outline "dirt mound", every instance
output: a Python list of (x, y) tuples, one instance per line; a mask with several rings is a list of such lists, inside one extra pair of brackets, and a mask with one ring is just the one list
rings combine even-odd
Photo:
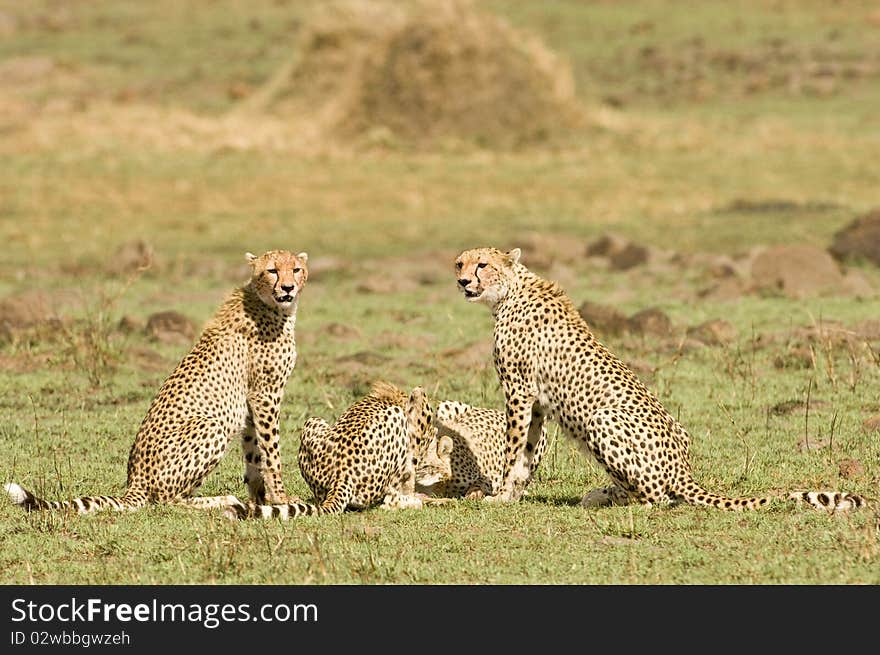
[(192, 320), (176, 311), (169, 310), (151, 314), (148, 319), (144, 331), (153, 340), (166, 343), (190, 343), (194, 338), (198, 329)]
[(59, 330), (63, 325), (60, 312), (62, 308), (61, 303), (58, 298), (43, 290), (30, 290), (6, 296), (0, 299), (0, 343), (11, 342), (29, 333), (29, 338), (34, 338), (38, 340), (58, 338)]
[(322, 4), (304, 29), (295, 61), (279, 69), (285, 80), (274, 78), (266, 84), (272, 88), (257, 99), (278, 114), (313, 116), (320, 129), (346, 138), (361, 136), (418, 143), (462, 140), (495, 147), (508, 147), (543, 141), (578, 124), (581, 114), (575, 96), (573, 77), (569, 65), (534, 38), (517, 31), (497, 17), (478, 10), (467, 0), (420, 1), (403, 4), (382, 1), (352, 0)]
[(754, 286), (762, 290), (780, 292), (786, 296), (798, 298), (817, 295), (838, 293), (844, 285), (844, 277), (838, 265), (828, 253), (818, 248), (807, 245), (784, 245), (769, 248), (756, 256), (752, 263), (751, 273)]
[(22, 328), (31, 327), (37, 324), (57, 319), (57, 303), (53, 302), (52, 297), (47, 292), (39, 291), (26, 291), (19, 294), (14, 294), (0, 299), (0, 315), (2, 323), (12, 328)]
[(835, 234), (829, 251), (837, 260), (854, 260), (865, 259), (876, 265), (880, 265), (880, 209), (876, 209), (858, 218)]
[(608, 259), (608, 267), (612, 270), (628, 270), (645, 263), (649, 260), (651, 254), (648, 248), (616, 234), (611, 233), (602, 235), (586, 247), (586, 255), (590, 257), (603, 257)]
[(117, 275), (131, 275), (154, 267), (156, 257), (153, 246), (141, 238), (122, 243), (109, 259), (106, 267), (108, 272)]

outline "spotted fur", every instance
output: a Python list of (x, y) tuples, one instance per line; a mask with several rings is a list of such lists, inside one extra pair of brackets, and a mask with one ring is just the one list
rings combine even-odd
[(27, 510), (67, 510), (83, 513), (106, 509), (133, 510), (150, 503), (178, 503), (203, 508), (220, 507), (239, 502), (234, 496), (191, 497), (225, 454), (232, 439), (241, 435), (245, 465), (244, 479), (251, 498), (261, 502), (283, 502), (288, 500), (282, 483), (278, 420), (284, 388), (296, 362), (294, 331), (299, 296), (307, 280), (307, 254), (274, 249), (258, 257), (247, 253), (253, 275), (248, 283), (232, 292), (207, 324), (196, 344), (162, 385), (149, 408), (130, 450), (126, 491), (120, 496), (89, 496), (60, 501), (42, 500), (13, 482), (5, 486), (13, 501)]
[(433, 426), (433, 413), (422, 387), (416, 387), (409, 396), (390, 383), (377, 382), (368, 394), (343, 412), (332, 427), (320, 417), (308, 418), (303, 427), (298, 461), (302, 475), (314, 494), (315, 503), (238, 504), (227, 509), (229, 518), (248, 518), (252, 517), (289, 519), (304, 515), (341, 513), (347, 509), (363, 509), (381, 504), (386, 509), (417, 508), (422, 506), (422, 500), (415, 495), (414, 472), (436, 432)]
[[(418, 489), (437, 497), (461, 497), (476, 499), (497, 494), (501, 488), (505, 462), (506, 428), (505, 413), (499, 410), (472, 406), (462, 402), (447, 400), (438, 404), (435, 422), (438, 430), (437, 451), (437, 461), (422, 463), (416, 473), (416, 484)], [(538, 466), (546, 446), (546, 429), (543, 425), (530, 466), (530, 480)]]
[[(494, 363), (506, 401), (506, 456), (501, 488), (490, 500), (518, 501), (531, 475), (533, 460), (545, 420), (551, 417), (587, 453), (604, 466), (614, 485), (585, 494), (581, 504), (589, 506), (636, 502), (644, 504), (683, 502), (734, 511), (754, 509), (768, 504), (774, 497), (731, 498), (706, 491), (693, 480), (689, 459), (689, 435), (629, 368), (597, 341), (569, 298), (557, 284), (537, 276), (519, 262), (520, 249), (503, 252), (494, 248), (464, 250), (454, 262), (458, 288), (468, 301), (487, 305), (494, 317)], [(867, 503), (863, 496), (837, 491), (788, 493), (788, 498), (804, 501), (817, 508), (835, 511), (852, 509)]]

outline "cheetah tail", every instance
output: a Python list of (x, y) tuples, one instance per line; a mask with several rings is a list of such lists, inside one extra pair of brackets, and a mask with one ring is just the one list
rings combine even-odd
[(239, 501), (226, 508), (223, 516), (232, 520), (239, 520), (257, 518), (267, 519), (276, 518), (284, 521), (306, 515), (312, 515), (324, 513), (321, 507), (312, 504), (300, 502), (293, 502), (284, 504), (257, 504), (251, 501), (246, 504)]
[(774, 501), (784, 498), (800, 502), (804, 502), (816, 509), (832, 512), (849, 510), (861, 507), (867, 504), (867, 500), (863, 496), (837, 491), (802, 491), (792, 492), (784, 496), (744, 497), (726, 497), (711, 493), (695, 486), (691, 489), (677, 494), (681, 499), (690, 504), (708, 506), (727, 511), (755, 510), (767, 506)]
[(796, 491), (788, 494), (787, 499), (808, 503), (814, 508), (831, 512), (846, 511), (866, 506), (869, 503), (866, 497), (860, 495), (837, 491)]
[(127, 494), (121, 497), (103, 496), (92, 496), (80, 497), (62, 501), (49, 501), (42, 499), (15, 483), (10, 482), (3, 486), (13, 503), (28, 511), (67, 511), (79, 513), (87, 513), (104, 510), (111, 510), (120, 511), (136, 509), (146, 504), (146, 499), (132, 494)]
[(767, 505), (772, 501), (774, 497), (728, 497), (715, 494), (694, 486), (693, 487), (675, 494), (683, 501), (689, 504), (707, 506), (727, 511), (735, 511), (754, 510)]

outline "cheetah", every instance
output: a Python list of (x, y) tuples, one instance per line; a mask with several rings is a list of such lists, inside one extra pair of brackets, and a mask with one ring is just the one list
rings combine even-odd
[(414, 471), (437, 431), (433, 427), (433, 412), (423, 389), (416, 386), (409, 396), (390, 383), (381, 381), (374, 383), (370, 392), (343, 412), (332, 427), (323, 418), (311, 417), (303, 425), (298, 461), (301, 473), (315, 496), (315, 504), (301, 502), (256, 504), (236, 504), (225, 511), (228, 518), (248, 518), (252, 517), (289, 519), (304, 515), (339, 514), (348, 509), (365, 509), (379, 504), (386, 509), (421, 508), (424, 503), (416, 496)]
[[(694, 481), (689, 462), (689, 434), (627, 366), (597, 340), (559, 284), (539, 277), (520, 263), (521, 250), (517, 248), (504, 252), (493, 247), (464, 250), (454, 261), (457, 286), (468, 302), (486, 305), (494, 317), (494, 364), (505, 398), (507, 422), (504, 471), (499, 491), (485, 500), (507, 502), (519, 500), (528, 481), (545, 420), (554, 419), (568, 436), (603, 466), (614, 484), (585, 494), (580, 504), (587, 507), (636, 502), (645, 505), (687, 503), (733, 511), (750, 510), (769, 504), (776, 496), (732, 498), (708, 492)], [(807, 502), (818, 509), (841, 511), (863, 506), (867, 501), (863, 496), (837, 491), (800, 491), (787, 494), (788, 498)]]
[(297, 359), (294, 330), (299, 297), (308, 277), (307, 253), (293, 254), (285, 250), (271, 250), (259, 256), (245, 254), (253, 272), (248, 283), (232, 292), (206, 325), (198, 341), (162, 385), (151, 404), (129, 453), (126, 488), (122, 496), (86, 496), (63, 501), (45, 501), (14, 483), (4, 485), (14, 502), (28, 510), (66, 510), (84, 513), (102, 510), (135, 510), (149, 503), (181, 504), (207, 509), (239, 502), (234, 496), (198, 497), (191, 496), (223, 458), (233, 437), (242, 436), (245, 481), (251, 498), (261, 502), (287, 502), (282, 480), (279, 447), (279, 411), (285, 386)]
[[(435, 421), (438, 431), (437, 438), (431, 443), (434, 447), (433, 458), (421, 461), (416, 473), (416, 486), (418, 490), (436, 497), (464, 497), (468, 499), (478, 499), (497, 494), (501, 486), (505, 460), (506, 428), (505, 412), (499, 410), (473, 406), (457, 401), (446, 400), (438, 403)], [(542, 425), (541, 430), (530, 465), (529, 481), (537, 468), (546, 447), (546, 425)]]

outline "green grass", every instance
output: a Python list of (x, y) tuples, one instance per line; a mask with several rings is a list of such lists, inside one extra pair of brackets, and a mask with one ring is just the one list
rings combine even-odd
[[(833, 319), (850, 328), (877, 316), (877, 298), (747, 296), (729, 302), (699, 298), (696, 291), (713, 281), (698, 264), (611, 272), (580, 255), (587, 243), (608, 230), (680, 254), (743, 253), (756, 246), (797, 242), (826, 247), (836, 231), (876, 203), (880, 128), (872, 109), (880, 100), (871, 3), (660, 2), (484, 2), (570, 60), (590, 125), (564, 145), (500, 153), (462, 146), (420, 152), (404, 148), (228, 147), (218, 135), (218, 119), (235, 104), (228, 90), (235, 84), (260, 85), (287, 56), (312, 3), (162, 2), (21, 3), (0, 1), (0, 11), (16, 19), (15, 33), (0, 40), (0, 57), (49, 56), (77, 83), (56, 91), (48, 81), (14, 87), (34, 111), (2, 120), (0, 146), (0, 298), (38, 289), (65, 322), (4, 332), (0, 315), (0, 469), (2, 476), (54, 498), (123, 490), (128, 449), (155, 391), (189, 347), (189, 342), (160, 343), (115, 327), (124, 316), (141, 323), (153, 312), (176, 309), (200, 325), (246, 273), (242, 254), (275, 247), (309, 251), (313, 273), (302, 299), (297, 326), (299, 358), (282, 409), (282, 453), (289, 492), (310, 495), (296, 467), (299, 427), (312, 414), (332, 420), (377, 378), (426, 387), (431, 395), (499, 407), (502, 401), (490, 355), (491, 316), (460, 301), (450, 266), (458, 251), (475, 245), (524, 246), (525, 264), (556, 256), (546, 274), (559, 278), (577, 304), (587, 299), (615, 305), (628, 314), (656, 305), (675, 322), (674, 339), (599, 334), (620, 357), (640, 364), (648, 383), (691, 432), (694, 475), (712, 491), (742, 495), (823, 486), (877, 496), (880, 446), (861, 421), (880, 412), (877, 348), (812, 340), (815, 364), (792, 356), (798, 328)], [(11, 584), (296, 583), (837, 584), (880, 584), (876, 509), (838, 517), (785, 506), (743, 516), (691, 507), (580, 509), (578, 498), (606, 480), (599, 466), (583, 458), (554, 428), (545, 460), (523, 503), (500, 507), (464, 501), (419, 512), (370, 511), (285, 523), (235, 523), (178, 508), (152, 507), (136, 513), (73, 517), (24, 514), (0, 502), (0, 582)], [(156, 266), (131, 280), (107, 268), (121, 245), (139, 237), (156, 251)], [(679, 349), (685, 328), (718, 317), (731, 322), (739, 336), (727, 346)], [(202, 492), (243, 494), (237, 443)], [(838, 472), (843, 459), (859, 460), (865, 471), (847, 479)], [(60, 98), (85, 104), (54, 111), (46, 101)], [(860, 271), (880, 289), (878, 270), (863, 265)], [(530, 247), (536, 234), (552, 238), (541, 252)], [(869, 73), (851, 75), (839, 68), (856, 63)], [(786, 56), (767, 56), (781, 39)], [(804, 451), (797, 445), (804, 440), (826, 447)], [(268, 118), (246, 127), (273, 129)], [(813, 63), (833, 72), (813, 76)]]

